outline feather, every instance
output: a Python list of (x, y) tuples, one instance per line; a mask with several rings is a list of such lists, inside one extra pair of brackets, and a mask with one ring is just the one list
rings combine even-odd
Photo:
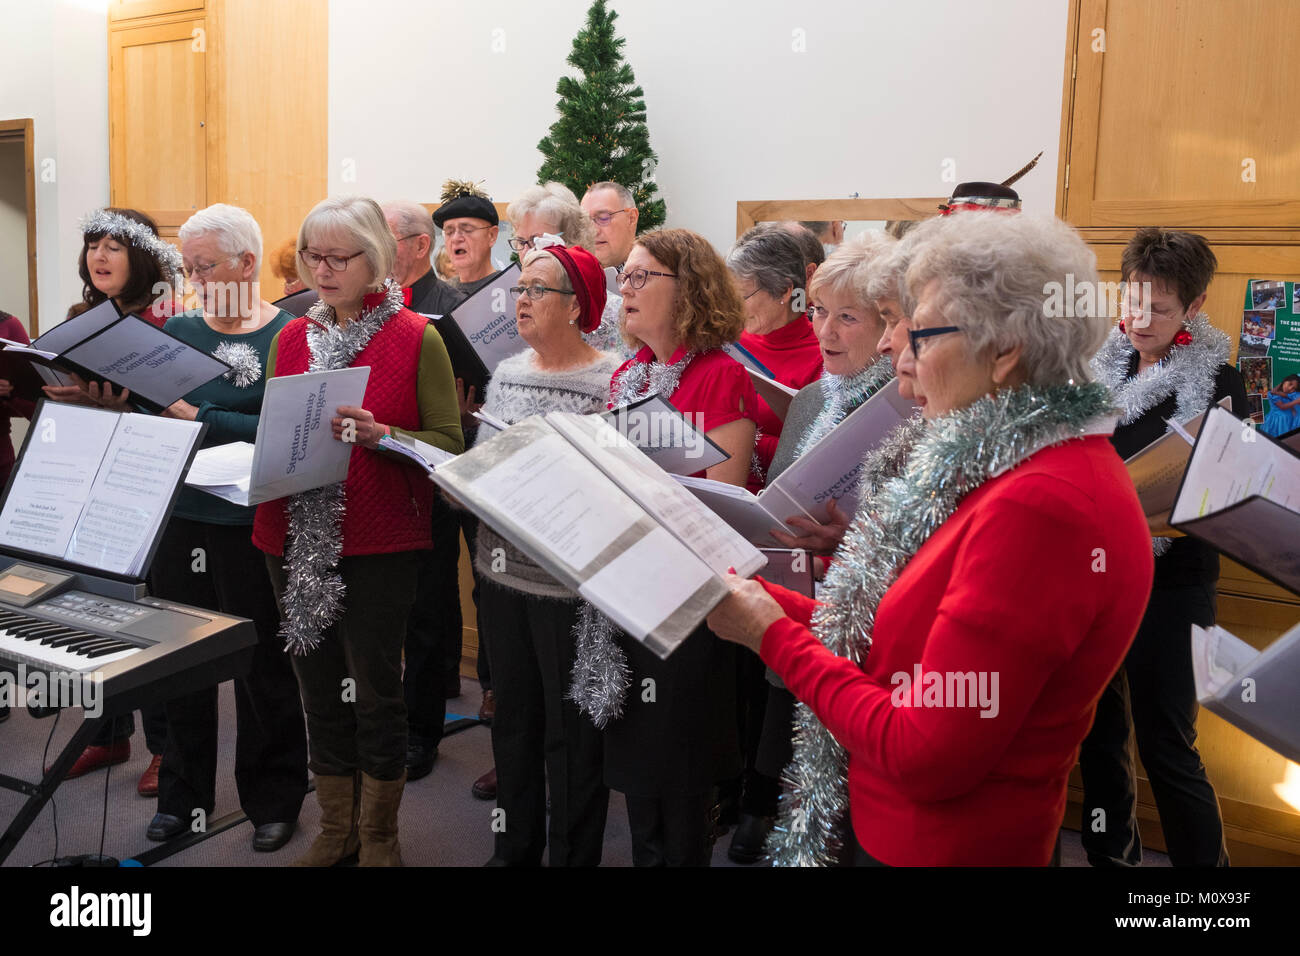
[(475, 196), (490, 200), (489, 196), (472, 181), (463, 181), (447, 179), (442, 186), (441, 202), (446, 203), (458, 198), (466, 196)]
[(1044, 152), (1040, 151), (1031, 161), (1007, 179), (1000, 184), (1006, 186), (1010, 186), (1016, 182), (1036, 166)]

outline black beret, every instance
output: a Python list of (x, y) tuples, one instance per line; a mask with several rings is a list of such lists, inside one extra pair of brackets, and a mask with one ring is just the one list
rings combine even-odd
[(483, 219), (493, 225), (499, 225), (499, 216), (493, 203), (488, 199), (474, 195), (461, 195), (442, 204), (433, 214), (433, 221), (440, 229), (448, 219), (467, 218)]

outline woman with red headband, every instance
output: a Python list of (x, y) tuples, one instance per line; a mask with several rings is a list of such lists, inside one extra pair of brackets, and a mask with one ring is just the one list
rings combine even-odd
[[(492, 864), (537, 866), (547, 845), (546, 796), (550, 788), (549, 865), (594, 866), (600, 862), (608, 797), (603, 781), (601, 735), (566, 696), (575, 655), (573, 631), (579, 608), (579, 598), (484, 523), (477, 536), (476, 565), (480, 577), (479, 630), (487, 645), (496, 703), (492, 740), (497, 773), (497, 806), (505, 812), (506, 828), (496, 834)], [(590, 413), (604, 410), (617, 358), (588, 344), (584, 336), (599, 328), (606, 299), (605, 276), (596, 258), (581, 246), (553, 245), (524, 253), (519, 285), (512, 289), (519, 332), (531, 348), (500, 363), (488, 385), (484, 410), (511, 424), (530, 416), (555, 411)]]

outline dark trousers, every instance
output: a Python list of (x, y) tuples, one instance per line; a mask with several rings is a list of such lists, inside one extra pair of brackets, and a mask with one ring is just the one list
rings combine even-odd
[[(531, 596), (482, 580), (483, 603), (479, 611), (480, 635), (487, 635), (497, 704), (491, 739), (498, 778), (497, 806), (504, 811), (505, 829), (495, 834), (495, 856), (513, 865), (538, 866), (548, 842), (550, 866), (595, 866), (600, 864), (609, 793), (603, 782), (603, 742), (600, 733), (567, 697), (575, 655), (574, 629), (580, 604)], [(546, 795), (548, 782), (551, 802), (549, 833), (546, 822)]]
[(700, 794), (676, 795), (659, 797), (625, 794), (633, 848), (633, 865), (639, 867), (706, 867), (711, 865), (714, 823), (711, 813), (714, 797), (712, 790)]
[(1141, 843), (1137, 827), (1135, 768), (1129, 742), (1130, 726), (1135, 732), (1138, 749), (1154, 795), (1170, 859), (1175, 866), (1211, 866), (1228, 864), (1218, 800), (1195, 745), (1197, 705), (1190, 650), (1190, 624), (1209, 627), (1215, 622), (1216, 604), (1213, 583), (1185, 587), (1154, 589), (1144, 618), (1123, 665), (1103, 692), (1092, 729), (1083, 743), (1079, 760), (1084, 786), (1082, 841), (1090, 862), (1096, 866), (1135, 866), (1141, 863)]
[(764, 733), (771, 731), (766, 726), (766, 713), (772, 688), (766, 679), (766, 667), (760, 658), (753, 654), (738, 654), (736, 658), (737, 676), (737, 723), (743, 769), (740, 777), (722, 783), (720, 789), (723, 800), (736, 800), (740, 813), (763, 817), (775, 816), (780, 789), (777, 775), (763, 769)]
[[(172, 518), (163, 536), (150, 573), (150, 592), (159, 597), (252, 619), (259, 640), (249, 674), (234, 681), (236, 721), (235, 778), (241, 806), (255, 827), (270, 822), (295, 822), (307, 790), (307, 749), (305, 723), (296, 678), (277, 632), (280, 618), (262, 554), (251, 543), (249, 526), (227, 526)], [(195, 807), (211, 814), (215, 803), (218, 738), (218, 692), (216, 685), (166, 702), (167, 740), (159, 775), (159, 811), (188, 820)]]
[[(291, 658), (306, 712), (310, 769), (317, 775), (349, 775), (358, 769), (381, 782), (399, 779), (404, 772), (407, 741), (407, 718), (401, 678), (401, 652), (417, 580), (417, 559), (414, 551), (387, 554), (341, 557), (338, 567), (346, 589), (342, 617), (323, 632), (320, 645), (312, 652)], [(268, 555), (266, 560), (277, 599), (283, 596), (286, 580), (282, 558)]]
[(418, 572), (416, 597), (407, 625), (404, 653), (403, 686), (410, 737), (436, 750), (445, 730), (447, 689), (458, 682), (462, 647), (463, 619), (460, 602), (458, 573), (461, 527), (458, 514), (437, 495), (433, 505), (432, 532), (433, 550), (417, 552)]
[[(141, 718), (147, 748), (152, 755), (162, 755), (165, 750), (168, 732), (166, 720), (165, 705), (160, 702), (140, 708)], [(96, 733), (90, 745), (107, 746), (118, 740), (131, 738), (135, 731), (134, 712), (129, 712), (104, 723)]]

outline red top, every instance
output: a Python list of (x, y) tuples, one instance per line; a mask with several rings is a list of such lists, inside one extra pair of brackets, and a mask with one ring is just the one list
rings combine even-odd
[[(1099, 695), (1122, 661), (1144, 613), (1154, 573), (1150, 537), (1132, 482), (1106, 436), (1094, 436), (1048, 448), (972, 492), (910, 560), (877, 607), (871, 650), (862, 667), (828, 652), (807, 627), (815, 601), (764, 582), (789, 616), (771, 624), (764, 636), (761, 656), (848, 750), (851, 818), (857, 839), (869, 854), (890, 865), (1047, 865), (1064, 815), (1068, 775), (1091, 724)], [(947, 675), (982, 673), (990, 706), (935, 706), (932, 674)], [(948, 703), (958, 703), (954, 681)]]
[[(432, 483), (414, 469), (358, 444), (352, 449), (345, 483), (346, 503), (342, 527), (342, 555), (365, 555), (431, 548)], [(362, 404), (380, 422), (412, 431), (421, 429), (417, 392), (419, 360), (427, 319), (404, 308), (388, 319), (353, 361), (351, 367), (371, 367)], [(267, 554), (283, 555), (288, 526), (287, 499), (281, 498), (258, 505), (254, 520), (253, 544)], [(275, 377), (306, 372), (310, 358), (306, 338), (307, 318), (290, 321), (276, 336)], [(322, 409), (318, 427), (329, 429), (335, 409)]]
[[(821, 377), (823, 370), (823, 356), (810, 320), (805, 315), (772, 332), (760, 335), (742, 331), (739, 342), (772, 372), (778, 382), (796, 389), (800, 389)], [(765, 472), (770, 465), (780, 438), (783, 422), (760, 397), (756, 421), (759, 429), (757, 450), (760, 462)]]
[[(665, 398), (680, 412), (690, 417), (693, 425), (705, 433), (741, 418), (756, 421), (757, 410), (763, 406), (744, 367), (719, 348), (698, 353), (683, 372), (676, 389)], [(634, 364), (655, 362), (654, 350), (645, 346), (616, 370), (611, 381), (611, 399), (620, 376)], [(669, 364), (674, 364), (686, 355), (686, 346), (679, 346), (670, 358)], [(698, 472), (692, 477), (705, 477), (705, 472)]]

